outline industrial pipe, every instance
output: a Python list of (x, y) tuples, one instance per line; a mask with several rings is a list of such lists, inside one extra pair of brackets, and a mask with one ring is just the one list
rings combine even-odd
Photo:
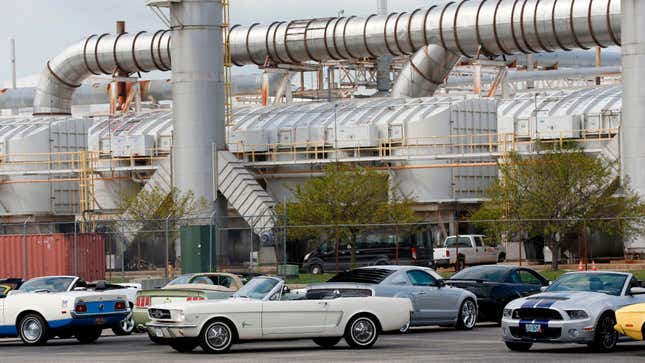
[(234, 26), (230, 33), (232, 62), (238, 65), (253, 64), (263, 65), (267, 59), (275, 64), (344, 59), (374, 58), (384, 55), (410, 55), (426, 45), (434, 44), (454, 53), (468, 57), (480, 55), (495, 56), (523, 53), (551, 52), (556, 50), (585, 49), (597, 46), (605, 47), (620, 44), (620, 0), (460, 0), (413, 11), (409, 13), (394, 13), (387, 15), (372, 15), (364, 18), (347, 17), (276, 22), (268, 25)]
[(391, 95), (395, 98), (412, 97), (425, 97), (432, 96), (441, 85), (459, 60), (459, 56), (438, 45), (429, 45), (418, 51), (410, 60), (401, 71), (392, 89)]
[(153, 70), (170, 71), (171, 63), (170, 45), (171, 39), (169, 31), (158, 31), (152, 34), (142, 32), (135, 34), (124, 34), (116, 36), (107, 34), (99, 35), (93, 35), (69, 47), (53, 59), (47, 62), (47, 66), (43, 71), (34, 98), (34, 115), (71, 115), (72, 96), (75, 90), (80, 87), (82, 82), (93, 75), (112, 75), (118, 70), (125, 73), (148, 72)]

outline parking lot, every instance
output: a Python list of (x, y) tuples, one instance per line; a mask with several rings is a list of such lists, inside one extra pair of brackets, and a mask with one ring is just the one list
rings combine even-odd
[(499, 328), (492, 326), (481, 326), (472, 331), (463, 332), (447, 328), (414, 329), (408, 335), (390, 335), (382, 336), (372, 350), (363, 351), (351, 350), (343, 343), (330, 350), (323, 350), (308, 340), (296, 341), (253, 343), (234, 346), (230, 353), (219, 356), (207, 355), (198, 350), (190, 354), (175, 353), (171, 348), (152, 344), (145, 335), (139, 335), (127, 337), (103, 336), (96, 345), (78, 345), (75, 340), (53, 340), (45, 347), (36, 348), (23, 346), (19, 340), (0, 340), (0, 362), (130, 362), (207, 361), (254, 362), (288, 361), (293, 362), (310, 361), (360, 361), (364, 362), (391, 361), (425, 361), (460, 362), (467, 361), (490, 362), (564, 362), (577, 361), (600, 362), (616, 361), (623, 362), (642, 362), (645, 358), (645, 343), (630, 342), (620, 344), (616, 352), (608, 354), (599, 354), (588, 351), (585, 346), (567, 345), (553, 345), (537, 344), (529, 353), (516, 353), (508, 351), (499, 338)]

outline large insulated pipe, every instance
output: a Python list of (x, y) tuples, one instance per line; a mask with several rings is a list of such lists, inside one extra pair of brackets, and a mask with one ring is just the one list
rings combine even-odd
[[(390, 55), (379, 56), (376, 63), (377, 77), (377, 90), (380, 92), (385, 93), (389, 91), (391, 87), (391, 81), (390, 77), (391, 71), (392, 56)], [(382, 16), (388, 14), (388, 0), (377, 0), (377, 14)]]
[(143, 32), (132, 34), (112, 35), (106, 34), (90, 36), (69, 47), (53, 59), (47, 62), (47, 66), (43, 71), (34, 98), (34, 115), (71, 115), (72, 95), (76, 89), (80, 87), (82, 82), (93, 75), (110, 75), (119, 70), (125, 73), (147, 72), (154, 70), (170, 71), (171, 64), (170, 43), (170, 31), (159, 31), (151, 34)]
[(215, 151), (226, 147), (225, 130), (225, 103), (223, 39), (222, 30), (222, 3), (218, 0), (183, 0), (169, 2), (173, 42), (171, 50), (173, 73), (172, 82), (173, 86), (174, 166), (174, 179), (176, 187), (183, 192), (191, 191), (197, 199), (204, 198), (209, 204), (214, 202), (213, 207), (219, 217), (226, 213), (224, 198), (217, 198), (217, 173), (214, 169), (214, 164), (217, 159)]
[[(645, 148), (642, 141), (645, 137), (645, 124), (642, 119), (645, 114), (645, 94), (642, 83), (645, 78), (645, 2), (641, 0), (622, 0), (623, 12), (622, 27), (623, 91), (623, 101), (621, 131), (622, 138), (621, 143), (622, 168), (621, 173), (623, 180), (628, 177), (634, 190), (641, 196), (645, 196)], [(638, 236), (632, 247), (645, 248), (645, 236)]]
[(430, 45), (422, 48), (413, 56), (400, 72), (398, 77), (392, 89), (391, 95), (395, 98), (410, 97), (423, 97), (432, 96), (438, 87), (440, 87), (460, 58), (460, 56), (437, 45)]
[(267, 59), (276, 64), (376, 57), (389, 54), (396, 56), (412, 54), (426, 45), (434, 44), (456, 54), (471, 57), (481, 54), (491, 56), (520, 53), (530, 53), (620, 45), (620, 2), (616, 0), (459, 0), (407, 13), (394, 13), (387, 15), (372, 15), (364, 18), (347, 17), (279, 22), (266, 25), (234, 26), (230, 35), (232, 61), (237, 65), (252, 64), (263, 65)]

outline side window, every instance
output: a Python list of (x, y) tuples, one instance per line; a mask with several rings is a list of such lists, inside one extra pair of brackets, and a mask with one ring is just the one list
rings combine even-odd
[(508, 276), (507, 281), (507, 282), (519, 284), (520, 283), (522, 283), (522, 281), (518, 273), (519, 272), (514, 271)]
[(483, 247), (483, 242), (482, 238), (478, 236), (479, 237), (475, 237), (476, 248), (477, 247)]
[(207, 277), (203, 276), (199, 276), (197, 277), (190, 282), (193, 284), (198, 284), (213, 285), (213, 282)]
[(521, 281), (523, 283), (530, 284), (534, 284), (541, 285), (542, 283), (534, 274), (528, 271), (524, 270), (520, 270), (518, 273)]
[(437, 282), (434, 277), (423, 271), (419, 270), (412, 270), (407, 272), (408, 277), (411, 282), (414, 286), (436, 286)]
[(319, 249), (322, 254), (330, 254), (335, 253), (335, 247), (334, 243), (336, 242), (325, 242), (321, 244)]
[(472, 248), (472, 246), (471, 241), (469, 237), (460, 237), (459, 240), (459, 247), (462, 248)]

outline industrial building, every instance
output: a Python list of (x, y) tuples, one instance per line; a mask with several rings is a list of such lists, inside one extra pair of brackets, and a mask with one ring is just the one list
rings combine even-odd
[[(570, 141), (622, 163), (622, 171), (640, 194), (645, 193), (641, 116), (645, 111), (645, 95), (640, 84), (645, 66), (645, 5), (637, 0), (486, 1), (472, 0), (449, 2), (403, 13), (386, 13), (386, 0), (377, 1), (379, 13), (365, 17), (322, 18), (233, 26), (228, 15), (229, 1), (149, 0), (144, 2), (169, 24), (166, 30), (132, 33), (92, 35), (51, 57), (35, 88), (0, 90), (0, 215), (4, 224), (32, 221), (55, 222), (129, 217), (117, 209), (122, 191), (156, 187), (169, 193), (173, 186), (209, 201), (203, 217), (239, 216), (248, 227), (247, 235), (223, 237), (217, 248), (217, 260), (224, 265), (247, 258), (238, 246), (255, 238), (262, 241), (263, 256), (271, 255), (275, 241), (275, 205), (289, 199), (294, 186), (321, 173), (323, 165), (336, 162), (379, 168), (417, 201), (415, 209), (431, 226), (433, 240), (454, 231), (456, 217), (482, 203), (484, 191), (497, 176), (497, 161), (510, 151), (533, 153), (539, 140)], [(141, 81), (135, 74), (154, 70), (172, 71), (172, 81)], [(258, 65), (258, 76), (235, 78), (229, 69), (244, 65)], [(645, 239), (625, 242), (625, 254), (645, 253)], [(123, 233), (128, 241), (138, 233), (135, 227)], [(33, 230), (44, 233), (65, 232), (57, 230)]]

